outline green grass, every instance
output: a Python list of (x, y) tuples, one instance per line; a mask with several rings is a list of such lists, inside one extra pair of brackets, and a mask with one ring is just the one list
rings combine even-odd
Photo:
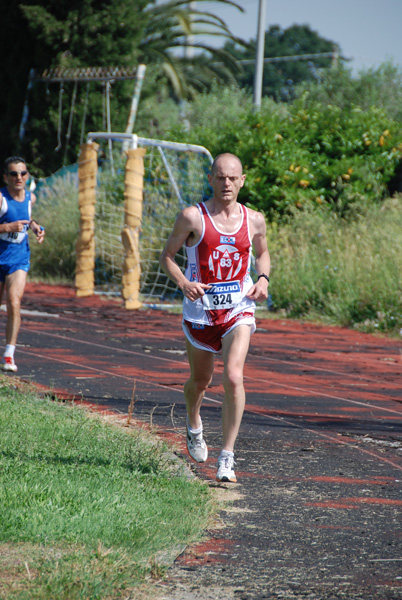
[(66, 182), (61, 178), (54, 182), (52, 188), (42, 187), (37, 194), (38, 199), (33, 208), (33, 218), (46, 228), (46, 236), (43, 244), (38, 244), (32, 233), (30, 237), (31, 259), (32, 266), (30, 274), (33, 278), (62, 283), (74, 282), (76, 261), (75, 247), (79, 233), (79, 222), (78, 189), (74, 183)]
[(402, 242), (402, 196), (385, 201), (380, 207), (373, 207), (365, 212), (364, 216), (348, 221), (343, 220), (332, 214), (322, 215), (307, 212), (296, 215), (292, 223), (286, 226), (270, 228), (268, 240), (272, 259), (271, 293), (275, 309), (279, 314), (297, 318), (317, 319), (370, 331), (378, 331), (398, 334), (402, 326), (402, 292), (401, 288), (402, 256), (400, 250)]
[(188, 478), (181, 465), (155, 437), (135, 429), (118, 427), (90, 414), (82, 407), (39, 398), (29, 391), (21, 392), (11, 387), (4, 377), (0, 382), (0, 461), (1, 477), (0, 500), (0, 596), (1, 600), (18, 599), (86, 599), (129, 598), (146, 596), (150, 578), (164, 574), (158, 557), (169, 556), (197, 537), (206, 525), (212, 509), (208, 488), (197, 480)]

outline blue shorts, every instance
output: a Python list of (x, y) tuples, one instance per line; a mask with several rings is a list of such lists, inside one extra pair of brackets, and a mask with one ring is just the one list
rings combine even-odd
[(28, 272), (30, 267), (30, 262), (22, 264), (4, 265), (0, 265), (0, 282), (4, 282), (7, 276), (13, 273), (18, 270), (22, 270), (26, 272)]

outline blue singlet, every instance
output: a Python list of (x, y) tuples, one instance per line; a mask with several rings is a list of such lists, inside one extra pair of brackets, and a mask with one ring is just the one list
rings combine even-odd
[[(5, 265), (13, 267), (13, 270), (20, 268), (27, 271), (29, 267), (30, 255), (28, 236), (29, 223), (27, 223), (22, 232), (8, 233), (0, 233), (0, 265)], [(25, 190), (25, 196), (24, 201), (20, 202), (13, 199), (6, 187), (0, 190), (3, 197), (0, 209), (0, 224), (14, 222), (20, 220), (31, 221), (31, 193)]]

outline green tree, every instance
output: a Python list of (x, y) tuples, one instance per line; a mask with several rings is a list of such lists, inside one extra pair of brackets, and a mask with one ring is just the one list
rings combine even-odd
[(359, 107), (365, 111), (374, 106), (383, 109), (388, 116), (397, 121), (402, 121), (402, 69), (390, 62), (386, 62), (378, 67), (360, 71), (357, 75), (353, 75), (350, 69), (343, 66), (337, 69), (326, 70), (319, 82), (302, 82), (297, 91), (297, 96), (304, 96), (306, 103), (320, 103), (324, 105), (329, 104), (337, 106), (343, 110), (353, 106)]
[[(245, 45), (244, 41), (234, 37), (224, 22), (218, 15), (202, 10), (194, 10), (188, 0), (170, 0), (163, 4), (149, 6), (147, 13), (149, 18), (139, 48), (141, 62), (151, 66), (157, 73), (156, 81), (159, 87), (168, 85), (177, 99), (187, 99), (193, 97), (195, 92), (209, 89), (213, 80), (234, 83), (236, 77), (242, 70), (234, 56), (223, 48), (216, 48), (200, 41), (202, 35), (224, 36), (240, 47)], [(228, 4), (242, 10), (238, 3), (228, 0), (217, 0), (222, 4)], [(198, 5), (209, 0), (198, 0)]]
[[(282, 61), (271, 63), (265, 63), (264, 67), (263, 88), (263, 95), (271, 97), (278, 101), (289, 101), (294, 98), (296, 85), (302, 82), (319, 80), (321, 76), (321, 69), (331, 66), (331, 58), (316, 58), (310, 60)], [(265, 58), (284, 57), (311, 54), (339, 52), (339, 46), (333, 42), (323, 38), (307, 25), (294, 25), (284, 30), (277, 25), (272, 25), (265, 34), (265, 47), (264, 54)], [(224, 48), (238, 60), (255, 60), (256, 48), (256, 42), (254, 38), (246, 47), (237, 46), (235, 42), (231, 41), (226, 42)], [(255, 67), (254, 63), (244, 65), (244, 71), (238, 79), (240, 85), (249, 89), (253, 89)]]
[[(28, 76), (32, 69), (39, 73), (50, 67), (131, 66), (144, 62), (150, 66), (150, 79), (154, 84), (153, 92), (167, 86), (178, 96), (186, 96), (206, 84), (213, 77), (228, 77), (230, 71), (211, 66), (203, 56), (197, 56), (191, 61), (172, 52), (176, 48), (184, 48), (189, 42), (189, 33), (198, 36), (207, 30), (229, 36), (229, 31), (221, 19), (207, 12), (191, 11), (184, 0), (171, 0), (157, 7), (156, 0), (103, 0), (27, 0), (11, 4), (3, 19), (3, 45), (13, 50), (6, 54), (3, 63), (3, 83), (7, 92), (0, 97), (0, 143), (3, 156), (22, 151), (38, 174), (49, 174), (66, 162), (75, 161), (77, 153), (83, 116), (87, 106), (86, 130), (106, 130), (105, 94), (101, 84), (93, 82), (87, 89), (81, 85), (74, 91), (74, 84), (35, 83), (28, 95), (29, 116), (23, 146), (19, 142), (19, 128), (26, 95)], [(113, 130), (125, 131), (133, 86), (133, 81), (121, 81), (113, 85), (110, 99)], [(217, 56), (233, 70), (236, 62), (225, 51), (211, 49), (211, 54)], [(231, 0), (218, 0), (222, 3), (238, 6)], [(67, 133), (71, 121), (71, 136)], [(209, 47), (200, 45), (207, 52)]]
[[(138, 0), (134, 3), (111, 0), (58, 0), (43, 0), (39, 3), (31, 0), (26, 0), (25, 3), (11, 4), (3, 23), (6, 45), (14, 49), (4, 61), (3, 68), (8, 92), (0, 98), (0, 116), (1, 147), (3, 156), (19, 151), (25, 153), (28, 161), (40, 172), (49, 173), (61, 166), (65, 152), (65, 134), (69, 118), (73, 84), (63, 85), (61, 121), (63, 145), (62, 152), (53, 151), (58, 144), (58, 128), (59, 84), (35, 83), (29, 95), (29, 116), (24, 145), (20, 146), (18, 133), (29, 73), (33, 67), (38, 74), (50, 67), (69, 67), (119, 65), (137, 64), (140, 44), (148, 17), (143, 13), (149, 0)], [(102, 87), (99, 83), (91, 85), (89, 96), (89, 127), (101, 128), (103, 119), (102, 102)], [(83, 88), (78, 91), (74, 128), (74, 157), (77, 150), (77, 131), (84, 104)], [(113, 97), (113, 112), (118, 125), (128, 109), (123, 110)], [(117, 91), (124, 101), (133, 87), (124, 82)]]

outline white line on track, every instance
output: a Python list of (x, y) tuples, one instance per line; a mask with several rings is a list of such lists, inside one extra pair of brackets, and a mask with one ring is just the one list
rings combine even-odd
[[(20, 312), (22, 315), (33, 316), (38, 316), (56, 318), (60, 318), (59, 314), (43, 312), (34, 310), (21, 309)], [(3, 312), (7, 312), (7, 310), (6, 305), (2, 305), (1, 304), (0, 309)]]
[[(123, 379), (131, 382), (135, 381), (150, 385), (156, 386), (165, 389), (173, 390), (183, 394), (183, 390), (170, 386), (165, 385), (148, 379), (142, 379), (137, 376), (133, 376), (131, 377), (114, 372), (70, 361), (56, 357), (40, 354), (36, 352), (30, 352), (26, 350), (19, 349), (20, 353), (44, 359), (46, 361), (50, 360), (59, 363), (68, 365), (77, 368), (81, 368), (112, 377)], [(205, 397), (205, 400), (207, 400), (221, 405), (221, 401)], [(131, 352), (136, 355), (142, 356), (144, 354)], [(161, 359), (165, 361), (170, 359)], [(82, 380), (82, 377), (78, 378)]]
[[(275, 359), (264, 356), (257, 357), (267, 362), (285, 364), (289, 364), (293, 366), (298, 366), (307, 369), (315, 371), (320, 371), (324, 373), (328, 373), (363, 381), (372, 382), (378, 382), (379, 378), (371, 377), (363, 375), (358, 375), (354, 373), (349, 373), (326, 368), (315, 365), (311, 365), (307, 362), (292, 361), (284, 359)], [(401, 365), (397, 363), (385, 363), (389, 366), (397, 366), (400, 371)], [(386, 381), (386, 378), (383, 379)]]
[[(268, 420), (278, 421), (288, 425), (308, 432), (316, 436), (320, 437), (356, 450), (391, 466), (402, 472), (402, 466), (384, 457), (364, 448), (362, 448), (346, 440), (340, 440), (338, 437), (308, 428), (302, 424), (294, 422), (282, 417), (276, 417), (272, 415), (265, 415), (250, 408), (246, 404), (245, 412), (255, 414)], [(130, 377), (86, 365), (84, 368), (89, 370), (108, 375), (112, 377), (117, 377), (131, 382), (135, 380), (148, 385), (154, 385), (166, 389), (173, 390), (183, 395), (183, 389), (178, 389), (155, 382), (134, 377)], [(55, 357), (51, 357), (37, 353), (24, 350), (20, 350), (21, 353), (34, 356), (72, 366), (76, 368), (83, 365)], [(222, 401), (205, 396), (205, 401), (211, 402), (222, 406)], [(106, 348), (110, 347), (99, 344), (93, 344), (90, 342), (84, 342), (84, 343)], [(125, 351), (135, 355), (141, 355), (143, 354), (131, 351)], [(379, 407), (368, 405), (371, 409)], [(161, 359), (173, 362), (172, 359)], [(346, 399), (338, 398), (346, 401)]]
[[(258, 356), (259, 359), (269, 363), (280, 364), (289, 364), (293, 366), (301, 367), (305, 370), (322, 372), (340, 376), (344, 378), (349, 378), (356, 381), (365, 381), (370, 382), (387, 381), (386, 376), (384, 378), (378, 377), (372, 377), (365, 375), (360, 375), (353, 373), (344, 372), (336, 370), (309, 364), (308, 362), (290, 361), (285, 359), (275, 358), (275, 359), (264, 356)], [(396, 366), (400, 371), (401, 365), (392, 361), (391, 363), (384, 363), (386, 366), (391, 368)], [(77, 320), (71, 317), (59, 316), (63, 320), (72, 321), (77, 325)], [(170, 338), (173, 341), (183, 342), (183, 338), (179, 336), (175, 336)], [(286, 344), (281, 344), (281, 348), (286, 348), (294, 351), (294, 347)], [(160, 332), (153, 334), (148, 334), (149, 337), (160, 338)], [(115, 350), (121, 352), (130, 352), (127, 350), (111, 347)], [(37, 315), (53, 316), (55, 316), (47, 313), (37, 313)], [(47, 335), (53, 335), (58, 338), (57, 334), (51, 334), (47, 333)], [(248, 356), (254, 356), (251, 351)], [(46, 334), (46, 332), (39, 332), (42, 334)], [(64, 338), (64, 336), (60, 336), (59, 337)]]
[[(294, 386), (287, 384), (281, 384), (275, 381), (275, 385), (282, 388), (336, 400), (355, 405), (373, 409), (380, 409), (385, 412), (397, 415), (402, 417), (402, 412), (399, 410), (382, 407), (365, 402), (354, 400), (341, 396), (315, 391), (304, 387)], [(92, 342), (58, 334), (41, 331), (30, 331), (38, 334), (82, 344), (101, 348), (135, 356), (139, 356), (143, 357), (144, 353), (126, 349), (118, 348), (104, 344)], [(183, 366), (183, 362), (173, 358), (168, 358), (152, 355), (152, 358), (158, 361), (169, 362)], [(269, 386), (270, 378), (256, 378), (245, 375), (245, 379), (255, 381), (259, 381)], [(117, 377), (117, 374), (99, 369), (99, 372), (103, 372)], [(70, 364), (77, 366), (83, 366), (72, 362)], [(96, 370), (94, 367), (84, 367)], [(132, 380), (135, 378), (126, 378)]]
[(309, 428), (304, 425), (290, 421), (284, 418), (271, 416), (272, 415), (262, 415), (259, 411), (255, 411), (252, 409), (247, 409), (247, 412), (268, 418), (273, 420), (282, 422), (302, 430), (321, 437), (336, 443), (342, 445), (352, 448), (377, 459), (392, 466), (402, 472), (402, 466), (372, 451), (362, 448), (347, 440), (343, 440), (338, 437), (315, 430)]
[[(379, 409), (382, 411), (391, 413), (402, 417), (402, 409), (398, 410), (386, 408), (360, 401), (348, 399), (343, 397), (314, 390), (314, 391), (307, 388), (300, 387), (287, 384), (281, 384), (275, 381), (274, 385), (283, 388), (305, 393), (306, 392), (310, 393), (310, 394), (327, 398), (347, 402), (356, 405), (366, 407)], [(244, 378), (253, 381), (258, 381), (267, 383), (270, 381), (267, 379), (262, 379), (254, 377), (244, 376)]]

